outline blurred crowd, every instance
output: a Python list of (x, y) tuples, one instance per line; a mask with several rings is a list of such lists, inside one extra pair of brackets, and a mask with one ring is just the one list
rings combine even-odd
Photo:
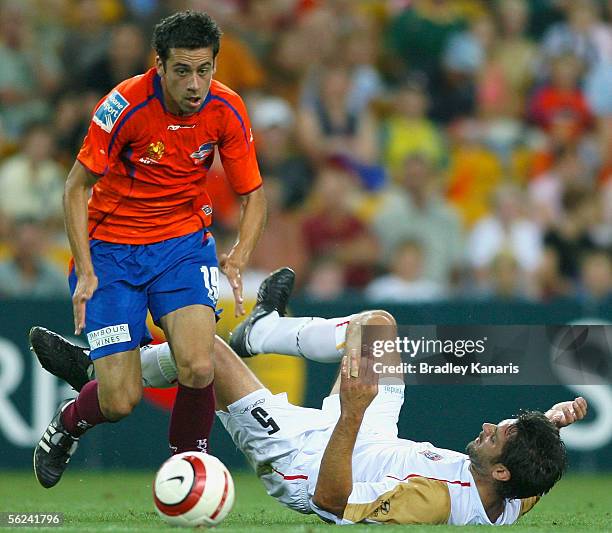
[[(63, 183), (83, 138), (96, 102), (118, 82), (144, 71), (154, 63), (149, 41), (153, 25), (164, 15), (183, 9), (208, 11), (224, 30), (215, 78), (239, 92), (247, 102), (269, 204), (269, 223), (245, 276), (245, 290), (252, 295), (264, 274), (285, 263), (295, 268), (301, 293), (317, 300), (332, 300), (348, 294), (363, 294), (367, 299), (406, 302), (462, 298), (549, 301), (565, 296), (595, 303), (612, 300), (612, 0), (45, 0), (0, 0), (0, 297), (66, 295), (65, 269), (70, 254), (63, 231), (61, 200)], [(221, 165), (212, 167), (208, 183), (215, 201), (214, 232), (221, 252), (231, 246), (240, 206), (224, 179)]]

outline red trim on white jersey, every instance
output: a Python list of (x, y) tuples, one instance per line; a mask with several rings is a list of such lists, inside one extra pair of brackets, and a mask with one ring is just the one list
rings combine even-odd
[(272, 470), (283, 477), (283, 479), (287, 480), (291, 480), (302, 479), (307, 480), (309, 476), (300, 474), (298, 475), (286, 475), (277, 470), (273, 467), (272, 466)]
[(449, 480), (441, 479), (425, 476), (418, 474), (410, 474), (405, 477), (401, 479), (397, 477), (391, 475), (387, 475), (386, 477), (400, 481), (404, 481), (411, 478), (419, 477), (431, 480), (438, 481), (450, 484), (455, 484), (459, 485), (463, 487), (471, 487), (471, 482), (466, 482), (459, 480), (452, 480), (454, 481)]

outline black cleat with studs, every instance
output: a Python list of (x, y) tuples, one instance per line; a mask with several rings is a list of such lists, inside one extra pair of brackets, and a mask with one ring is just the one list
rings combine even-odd
[(245, 358), (257, 355), (250, 352), (248, 345), (248, 336), (254, 325), (257, 321), (275, 311), (281, 316), (285, 316), (287, 303), (292, 291), (295, 279), (295, 272), (286, 266), (273, 272), (261, 283), (257, 295), (256, 303), (250, 314), (232, 331), (229, 343), (231, 347), (240, 357)]

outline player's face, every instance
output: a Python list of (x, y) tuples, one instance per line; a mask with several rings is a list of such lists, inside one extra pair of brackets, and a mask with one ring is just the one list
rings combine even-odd
[(208, 93), (215, 67), (212, 48), (191, 49), (171, 48), (170, 53), (164, 65), (160, 58), (156, 58), (157, 71), (162, 81), (165, 103), (170, 112), (180, 115), (191, 115), (199, 110)]
[(473, 463), (477, 465), (485, 468), (495, 463), (500, 456), (507, 441), (516, 429), (515, 423), (516, 419), (508, 419), (496, 424), (484, 423), (482, 427), (482, 431), (479, 436), (468, 444), (466, 449)]

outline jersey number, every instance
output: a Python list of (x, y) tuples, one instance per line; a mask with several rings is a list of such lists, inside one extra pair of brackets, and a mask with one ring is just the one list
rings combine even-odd
[(264, 428), (272, 428), (268, 431), (268, 435), (271, 435), (281, 430), (276, 422), (263, 408), (259, 407), (255, 407), (251, 412), (251, 414), (260, 425)]
[(204, 284), (208, 292), (208, 296), (212, 301), (217, 302), (219, 295), (219, 271), (218, 267), (210, 267), (202, 266), (200, 270), (203, 274)]

